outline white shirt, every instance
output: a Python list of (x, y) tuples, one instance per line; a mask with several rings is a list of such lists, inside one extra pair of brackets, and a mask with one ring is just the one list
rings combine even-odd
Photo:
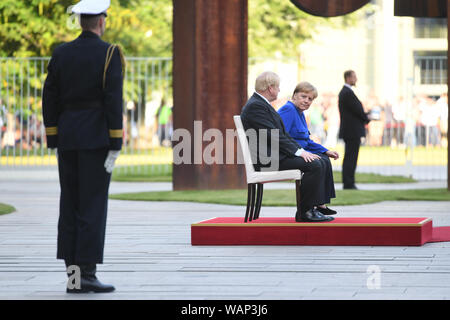
[(352, 90), (353, 92), (353, 90), (352, 86), (346, 83), (343, 85), (345, 86)]

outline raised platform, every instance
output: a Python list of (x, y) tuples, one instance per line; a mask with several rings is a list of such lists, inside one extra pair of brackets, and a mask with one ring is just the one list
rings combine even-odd
[(404, 246), (420, 246), (428, 242), (432, 242), (433, 227), (431, 218), (337, 218), (330, 222), (313, 223), (309, 222), (299, 223), (293, 218), (261, 218), (244, 224), (244, 218), (226, 217), (208, 219), (191, 225), (191, 245), (333, 245)]

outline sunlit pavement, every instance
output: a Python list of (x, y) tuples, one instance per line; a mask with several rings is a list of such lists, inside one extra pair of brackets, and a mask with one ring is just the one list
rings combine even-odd
[[(245, 207), (181, 202), (145, 202), (110, 200), (104, 264), (98, 266), (98, 276), (103, 282), (115, 284), (115, 293), (70, 295), (65, 293), (66, 279), (63, 262), (56, 259), (56, 228), (58, 216), (59, 190), (56, 174), (33, 179), (19, 178), (14, 179), (0, 178), (0, 202), (12, 204), (18, 211), (0, 217), (0, 299), (299, 299), (450, 299), (450, 242), (430, 243), (420, 247), (317, 246), (190, 246), (190, 224), (216, 216), (243, 216)], [(388, 201), (375, 204), (337, 207), (340, 216), (377, 216), (432, 217), (434, 226), (450, 225), (450, 202), (400, 202)], [(171, 190), (171, 183), (114, 183), (110, 187), (110, 193), (158, 190)], [(391, 185), (357, 185), (361, 188), (399, 188), (446, 187), (445, 181)], [(261, 216), (294, 216), (294, 208), (263, 207)], [(295, 188), (292, 183), (280, 183), (270, 187)]]

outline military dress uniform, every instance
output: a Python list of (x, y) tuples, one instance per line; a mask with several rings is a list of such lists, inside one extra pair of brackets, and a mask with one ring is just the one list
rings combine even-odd
[(61, 45), (55, 49), (48, 66), (48, 72), (43, 91), (43, 114), (48, 148), (57, 148), (58, 165), (61, 191), (60, 200), (60, 214), (58, 224), (57, 259), (64, 259), (67, 265), (84, 265), (102, 263), (106, 225), (108, 192), (111, 174), (106, 171), (104, 163), (110, 150), (120, 150), (122, 145), (123, 105), (122, 91), (123, 85), (124, 60), (119, 47), (102, 41), (97, 34), (89, 31), (83, 31), (77, 39)]

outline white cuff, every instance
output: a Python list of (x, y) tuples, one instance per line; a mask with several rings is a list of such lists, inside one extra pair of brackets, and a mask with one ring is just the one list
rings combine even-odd
[(297, 157), (301, 156), (302, 152), (303, 154), (304, 149), (302, 148), (300, 149), (299, 149), (295, 152), (295, 156), (299, 156)]

